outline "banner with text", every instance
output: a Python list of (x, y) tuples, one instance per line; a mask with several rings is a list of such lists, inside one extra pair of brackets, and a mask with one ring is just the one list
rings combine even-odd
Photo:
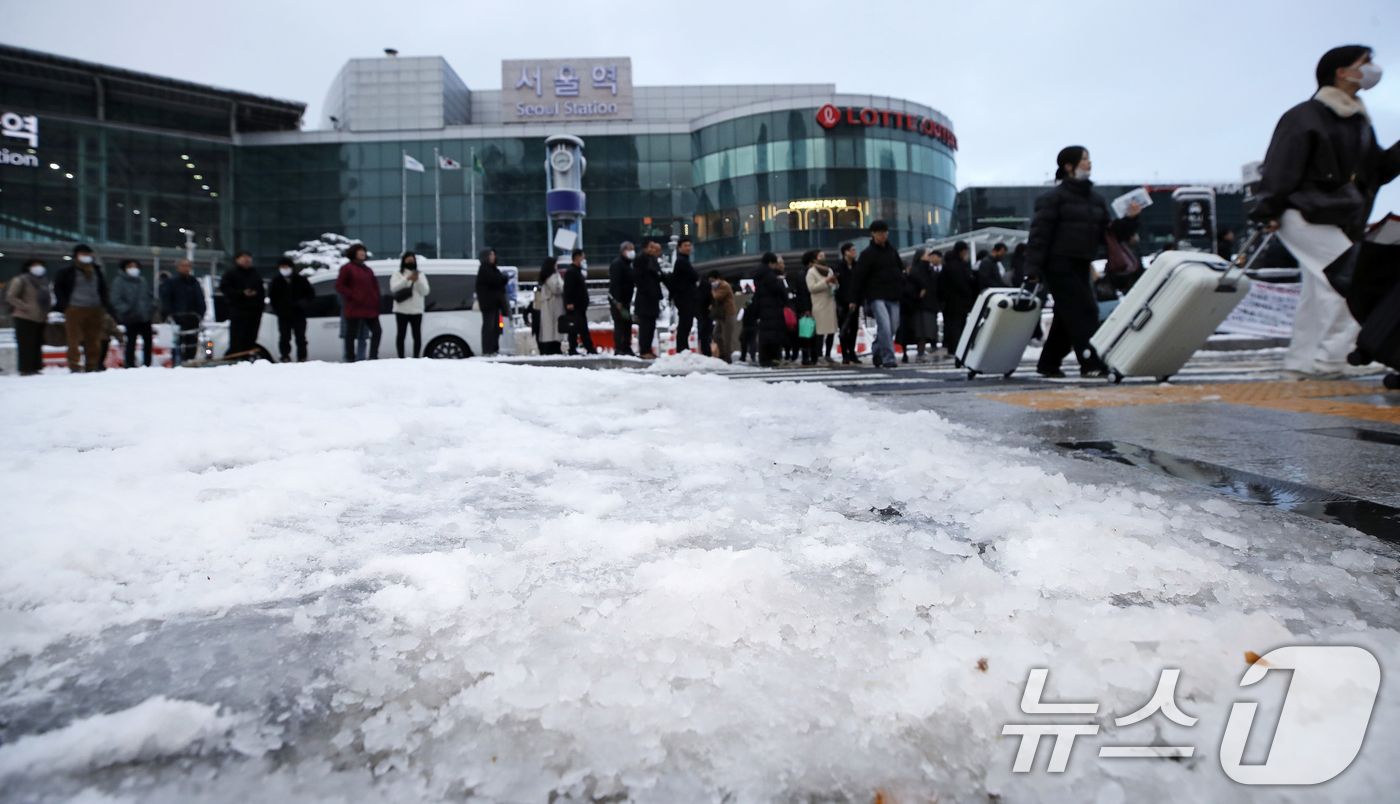
[(1255, 281), (1246, 296), (1219, 327), (1219, 332), (1277, 338), (1290, 338), (1301, 288), (1300, 283), (1278, 284)]

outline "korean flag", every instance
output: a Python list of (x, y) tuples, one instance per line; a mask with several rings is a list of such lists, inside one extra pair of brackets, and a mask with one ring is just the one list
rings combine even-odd
[(462, 170), (462, 163), (445, 156), (438, 155), (438, 165), (441, 170)]

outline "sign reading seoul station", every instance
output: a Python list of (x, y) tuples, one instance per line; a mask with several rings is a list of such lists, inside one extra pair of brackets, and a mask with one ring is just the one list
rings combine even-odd
[(502, 61), (502, 121), (508, 123), (566, 120), (631, 120), (633, 116), (633, 91), (630, 57)]
[(832, 129), (838, 125), (894, 127), (921, 133), (946, 145), (953, 150), (957, 150), (957, 140), (955, 135), (943, 125), (929, 118), (914, 114), (869, 108), (848, 107), (843, 111), (834, 105), (828, 104), (817, 110), (816, 117), (817, 121), (823, 128)]

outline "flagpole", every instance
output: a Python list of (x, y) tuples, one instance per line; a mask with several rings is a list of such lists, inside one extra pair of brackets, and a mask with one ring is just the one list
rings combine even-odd
[(477, 253), (476, 236), (475, 193), (475, 187), (476, 161), (474, 145), (471, 149), (471, 156), (469, 165), (471, 186), (470, 204), (471, 208), (471, 256), (474, 258)]
[(402, 152), (403, 158), (401, 161), (401, 182), (402, 190), (401, 213), (401, 255), (407, 251), (406, 246), (406, 174), (407, 170), (406, 165), (406, 149)]
[(441, 226), (440, 203), (440, 174), (442, 167), (439, 149), (435, 147), (434, 151), (435, 155), (436, 168), (435, 173), (435, 216), (436, 250), (435, 256), (441, 260)]

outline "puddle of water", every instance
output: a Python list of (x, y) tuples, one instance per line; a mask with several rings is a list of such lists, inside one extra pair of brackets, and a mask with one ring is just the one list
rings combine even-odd
[(1301, 430), (1302, 432), (1367, 442), (1400, 446), (1400, 433), (1352, 427), (1338, 427)]
[(1322, 521), (1347, 526), (1385, 541), (1400, 543), (1400, 509), (1334, 492), (1180, 456), (1120, 441), (1087, 441), (1083, 442), (1061, 442), (1059, 446), (1177, 478), (1230, 496), (1245, 502), (1275, 506)]

